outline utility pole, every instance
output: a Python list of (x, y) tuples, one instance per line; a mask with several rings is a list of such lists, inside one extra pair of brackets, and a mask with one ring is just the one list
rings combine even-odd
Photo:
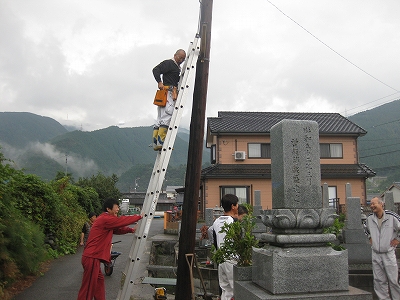
[(67, 163), (68, 159), (67, 160), (68, 155), (66, 153), (65, 155), (65, 166), (66, 164), (65, 176), (69, 175), (68, 174), (68, 167)]
[(212, 9), (213, 0), (201, 0), (200, 24), (201, 46), (196, 68), (196, 74), (193, 98), (187, 165), (182, 216), (181, 228), (179, 242), (178, 268), (175, 300), (183, 300), (194, 299), (191, 290), (190, 273), (188, 264), (186, 260), (186, 254), (194, 254), (195, 248), (195, 241), (200, 182), (200, 178), (202, 163), (202, 154), (204, 134), (206, 104), (208, 84), (211, 33)]

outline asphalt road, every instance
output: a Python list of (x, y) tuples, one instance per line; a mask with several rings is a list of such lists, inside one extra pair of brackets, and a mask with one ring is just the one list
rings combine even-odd
[[(67, 300), (76, 299), (81, 283), (83, 271), (81, 263), (82, 247), (80, 247), (76, 254), (64, 256), (51, 262), (50, 268), (46, 273), (35, 281), (33, 285), (16, 296), (13, 300)], [(106, 299), (116, 299), (120, 288), (121, 275), (125, 268), (132, 243), (135, 238), (134, 234), (127, 234), (123, 235), (114, 235), (113, 241), (122, 241), (113, 246), (113, 251), (123, 252), (116, 260), (112, 276), (105, 276), (106, 294)], [(134, 299), (151, 299), (148, 294), (155, 290), (151, 286), (139, 285), (133, 292)], [(153, 219), (150, 229), (148, 239), (158, 234), (163, 233), (163, 219)], [(135, 292), (138, 294), (136, 298)], [(143, 265), (143, 270), (146, 268)]]

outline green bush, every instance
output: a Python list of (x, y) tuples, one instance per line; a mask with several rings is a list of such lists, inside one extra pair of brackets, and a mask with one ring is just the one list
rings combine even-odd
[(57, 201), (57, 205), (52, 216), (48, 219), (52, 221), (51, 226), (52, 228), (51, 233), (56, 239), (57, 249), (60, 254), (68, 254), (75, 253), (77, 246), (81, 230), (83, 225), (87, 219), (87, 215), (83, 208), (80, 205), (78, 201), (78, 193), (82, 188), (77, 187), (69, 183), (69, 178), (66, 177), (51, 183), (53, 188), (56, 193), (54, 200)]
[(329, 227), (324, 229), (324, 233), (331, 233), (336, 235), (337, 236), (340, 234), (345, 224), (344, 223), (344, 216), (346, 215), (342, 214), (339, 216), (340, 217), (335, 219), (333, 225)]
[(11, 203), (12, 202), (8, 196), (1, 198), (0, 207), (0, 284), (4, 287), (11, 283), (21, 275), (36, 274), (39, 269), (40, 263), (46, 259), (46, 251), (44, 247), (44, 235), (40, 227), (22, 215)]
[(71, 176), (61, 176), (57, 175), (57, 179), (49, 183), (42, 181), (38, 176), (25, 173), (12, 167), (12, 162), (4, 157), (0, 151), (0, 299), (4, 296), (3, 289), (19, 277), (37, 273), (41, 263), (48, 258), (76, 252), (82, 227), (87, 220), (87, 213), (91, 211), (100, 213), (104, 199), (108, 197), (119, 197), (119, 192), (114, 185), (118, 180), (117, 176), (106, 177), (100, 173), (88, 179), (80, 179), (80, 184), (73, 184)]
[(243, 217), (242, 221), (236, 221), (232, 223), (223, 225), (221, 232), (226, 234), (223, 245), (217, 250), (213, 249), (213, 253), (212, 260), (219, 264), (227, 260), (236, 260), (238, 266), (250, 266), (252, 263), (252, 247), (258, 247), (258, 242), (252, 232), (255, 226), (255, 218), (251, 214), (251, 210), (249, 210), (249, 214)]
[[(343, 227), (344, 227), (345, 223), (345, 214), (340, 214), (338, 218), (335, 219), (333, 225), (329, 227), (324, 229), (324, 233), (328, 233), (335, 234), (337, 238), (341, 235)], [(328, 243), (326, 244), (334, 249), (334, 250), (339, 251), (345, 250), (345, 249), (342, 245), (333, 243)]]

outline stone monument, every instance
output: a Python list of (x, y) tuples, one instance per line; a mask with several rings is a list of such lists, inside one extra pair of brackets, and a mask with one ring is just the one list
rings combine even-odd
[(346, 197), (346, 218), (345, 225), (342, 231), (343, 240), (344, 244), (343, 245), (348, 251), (348, 260), (349, 264), (371, 264), (372, 256), (371, 247), (365, 234), (364, 229), (362, 223), (362, 213), (360, 201), (360, 197)]
[(323, 229), (332, 225), (337, 216), (334, 208), (327, 207), (322, 198), (321, 185), (318, 123), (311, 121), (283, 120), (271, 128), (271, 148), (272, 210), (265, 210), (261, 217), (265, 225), (272, 228), (272, 232), (262, 234), (262, 239), (270, 244), (262, 248), (253, 248), (252, 281), (235, 281), (235, 300), (296, 299), (373, 299), (371, 294), (349, 286), (348, 272), (347, 251), (336, 251), (326, 244), (336, 239), (335, 234), (323, 234)]
[(387, 210), (393, 211), (397, 213), (396, 209), (395, 211), (394, 199), (393, 192), (389, 191), (390, 192), (385, 192), (385, 194), (384, 198), (385, 202), (384, 209)]

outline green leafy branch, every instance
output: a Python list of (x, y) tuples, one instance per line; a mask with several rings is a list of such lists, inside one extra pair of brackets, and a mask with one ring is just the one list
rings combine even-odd
[(243, 217), (242, 221), (236, 221), (232, 223), (223, 225), (220, 232), (226, 234), (224, 242), (219, 249), (212, 248), (213, 253), (212, 258), (213, 261), (219, 264), (228, 260), (236, 260), (238, 266), (250, 266), (252, 263), (252, 247), (258, 247), (258, 241), (252, 232), (255, 226), (255, 218), (250, 214)]

